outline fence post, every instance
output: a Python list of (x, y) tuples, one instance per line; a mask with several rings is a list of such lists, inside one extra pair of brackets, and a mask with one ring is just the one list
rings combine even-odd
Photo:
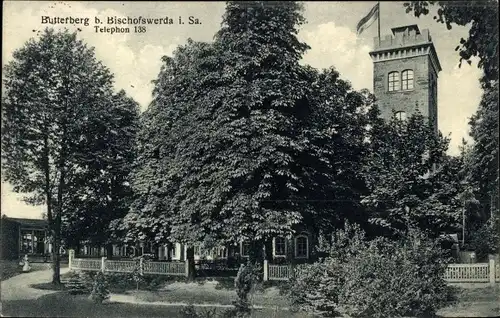
[(70, 249), (68, 252), (68, 265), (70, 272), (72, 269), (72, 264), (75, 252), (73, 249)]
[(189, 277), (189, 273), (190, 275), (189, 270), (190, 270), (189, 261), (187, 258), (184, 262), (185, 262), (185, 277)]
[(106, 257), (101, 257), (101, 270), (104, 274), (105, 270), (105, 263)]
[(139, 269), (141, 277), (143, 275), (144, 259), (142, 256), (139, 260)]
[(268, 260), (266, 259), (265, 258), (263, 267), (264, 273), (263, 281), (264, 279), (264, 281), (268, 281), (269, 279), (268, 270), (269, 268), (268, 264)]
[(490, 285), (495, 286), (495, 278), (496, 272), (495, 263), (495, 259), (494, 255), (489, 255), (489, 279)]

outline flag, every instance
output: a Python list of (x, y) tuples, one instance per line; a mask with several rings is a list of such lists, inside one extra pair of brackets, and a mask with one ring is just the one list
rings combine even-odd
[(357, 26), (357, 32), (358, 36), (360, 34), (366, 29), (378, 18), (379, 14), (379, 3), (377, 3), (370, 11), (365, 17), (360, 20)]

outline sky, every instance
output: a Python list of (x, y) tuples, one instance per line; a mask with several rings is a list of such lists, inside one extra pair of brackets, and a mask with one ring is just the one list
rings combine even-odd
[[(115, 90), (123, 89), (145, 109), (152, 99), (152, 80), (156, 79), (161, 67), (161, 56), (171, 55), (177, 46), (185, 44), (188, 38), (198, 41), (210, 42), (220, 27), (225, 7), (225, 2), (115, 2), (71, 1), (67, 2), (37, 1), (3, 1), (2, 68), (12, 59), (12, 53), (46, 27), (75, 31), (80, 28), (79, 37), (89, 45), (95, 47), (95, 54), (115, 75)], [(373, 46), (374, 39), (377, 35), (377, 22), (360, 35), (356, 35), (356, 25), (377, 2), (304, 2), (304, 14), (308, 23), (300, 27), (299, 39), (307, 43), (311, 48), (303, 57), (302, 63), (321, 69), (333, 66), (340, 72), (342, 78), (350, 81), (354, 89), (366, 88), (373, 92), (373, 64), (369, 54)], [(481, 97), (481, 91), (478, 80), (481, 74), (475, 59), (470, 67), (467, 63), (458, 68), (459, 57), (455, 49), (462, 37), (467, 37), (468, 27), (453, 26), (453, 30), (447, 30), (444, 24), (438, 23), (433, 19), (434, 8), (428, 16), (418, 18), (406, 13), (402, 2), (381, 2), (380, 9), (381, 37), (392, 33), (390, 28), (417, 23), (420, 29), (429, 29), (442, 67), (438, 80), (438, 125), (441, 132), (451, 138), (449, 154), (457, 154), (462, 138), (468, 139), (468, 119), (476, 110)], [(1, 181), (1, 213), (11, 217), (40, 218), (44, 210), (43, 206), (29, 206), (20, 201), (23, 195), (12, 192), (12, 186)], [(134, 27), (130, 25), (131, 33), (96, 32), (96, 27), (116, 27), (117, 25), (96, 24), (96, 18), (105, 22), (107, 17), (154, 18), (171, 19), (174, 24), (147, 25), (145, 32), (134, 33)], [(88, 24), (51, 24), (42, 22), (53, 21), (54, 17), (88, 19)], [(197, 18), (200, 24), (188, 24), (189, 17)], [(184, 23), (179, 25), (179, 16)]]

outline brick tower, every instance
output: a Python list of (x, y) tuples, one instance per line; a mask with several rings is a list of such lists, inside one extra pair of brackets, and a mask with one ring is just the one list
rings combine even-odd
[(421, 114), (431, 120), (437, 130), (437, 83), (438, 73), (442, 70), (428, 29), (420, 31), (417, 24), (392, 28), (393, 35), (387, 35), (379, 41), (377, 36), (374, 40), (374, 50), (369, 53), (374, 63), (374, 93), (377, 99), (382, 118), (389, 119), (395, 110), (397, 118), (404, 119), (414, 113), (417, 107)]

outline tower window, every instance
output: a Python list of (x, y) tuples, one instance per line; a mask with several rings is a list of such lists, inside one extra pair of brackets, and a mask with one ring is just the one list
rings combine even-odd
[(406, 112), (403, 111), (399, 111), (395, 113), (395, 115), (398, 120), (402, 120), (402, 121), (406, 120)]
[(388, 91), (398, 91), (399, 89), (399, 73), (397, 72), (390, 72), (388, 76)]
[(402, 72), (402, 89), (405, 90), (412, 90), (414, 87), (414, 77), (413, 70), (406, 70)]

